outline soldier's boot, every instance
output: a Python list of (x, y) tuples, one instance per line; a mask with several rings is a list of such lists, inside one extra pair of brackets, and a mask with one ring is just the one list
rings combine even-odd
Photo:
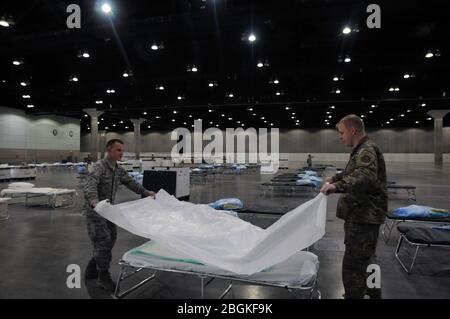
[(95, 259), (93, 258), (91, 258), (85, 270), (85, 279), (97, 279), (98, 277), (97, 264), (96, 266)]
[(101, 288), (105, 290), (110, 292), (114, 292), (116, 285), (116, 284), (111, 278), (109, 271), (100, 271), (99, 270), (98, 275), (97, 285)]

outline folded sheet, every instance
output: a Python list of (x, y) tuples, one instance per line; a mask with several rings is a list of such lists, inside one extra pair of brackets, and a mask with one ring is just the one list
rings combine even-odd
[(98, 213), (115, 224), (137, 235), (150, 239), (202, 262), (207, 265), (213, 266), (239, 274), (251, 275), (283, 261), (299, 251), (311, 245), (325, 235), (326, 208), (327, 200), (325, 195), (321, 194), (287, 213), (267, 229), (260, 228), (240, 219), (224, 214), (217, 214), (217, 211), (207, 205), (201, 205), (180, 201), (163, 190), (159, 190), (155, 200), (149, 197), (135, 201), (114, 205), (106, 201), (101, 202), (95, 207)]

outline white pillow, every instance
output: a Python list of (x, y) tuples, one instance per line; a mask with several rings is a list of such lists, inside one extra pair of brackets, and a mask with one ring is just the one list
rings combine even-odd
[(35, 186), (34, 184), (25, 182), (16, 182), (14, 183), (10, 183), (8, 186), (8, 188), (12, 189), (16, 189), (31, 188)]

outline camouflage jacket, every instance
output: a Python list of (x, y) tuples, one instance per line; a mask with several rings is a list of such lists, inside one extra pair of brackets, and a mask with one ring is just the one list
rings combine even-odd
[(97, 203), (108, 198), (113, 205), (119, 184), (122, 184), (137, 194), (146, 195), (147, 191), (143, 186), (134, 181), (133, 177), (130, 177), (124, 168), (117, 164), (116, 165), (115, 169), (113, 169), (113, 165), (109, 159), (105, 158), (95, 163), (93, 171), (89, 174), (84, 190), (84, 194), (86, 202), (85, 207), (86, 211), (92, 210), (92, 204)]
[(332, 177), (332, 181), (335, 186), (337, 192), (342, 193), (337, 204), (337, 217), (343, 219), (347, 222), (371, 224), (383, 224), (387, 213), (387, 204), (388, 206), (386, 171), (383, 154), (375, 143), (366, 136), (357, 147), (352, 150), (348, 164), (343, 172)]

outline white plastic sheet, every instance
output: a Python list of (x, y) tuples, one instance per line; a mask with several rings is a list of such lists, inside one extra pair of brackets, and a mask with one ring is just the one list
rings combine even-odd
[(119, 226), (137, 235), (153, 240), (194, 258), (207, 265), (213, 266), (239, 274), (251, 275), (283, 261), (299, 251), (311, 245), (325, 235), (326, 207), (327, 200), (325, 195), (321, 194), (287, 213), (267, 229), (263, 229), (227, 214), (222, 214), (207, 205), (198, 205), (178, 200), (161, 189), (157, 194), (155, 200), (149, 197), (135, 201), (114, 205), (106, 201), (99, 202), (95, 210), (104, 217)]

